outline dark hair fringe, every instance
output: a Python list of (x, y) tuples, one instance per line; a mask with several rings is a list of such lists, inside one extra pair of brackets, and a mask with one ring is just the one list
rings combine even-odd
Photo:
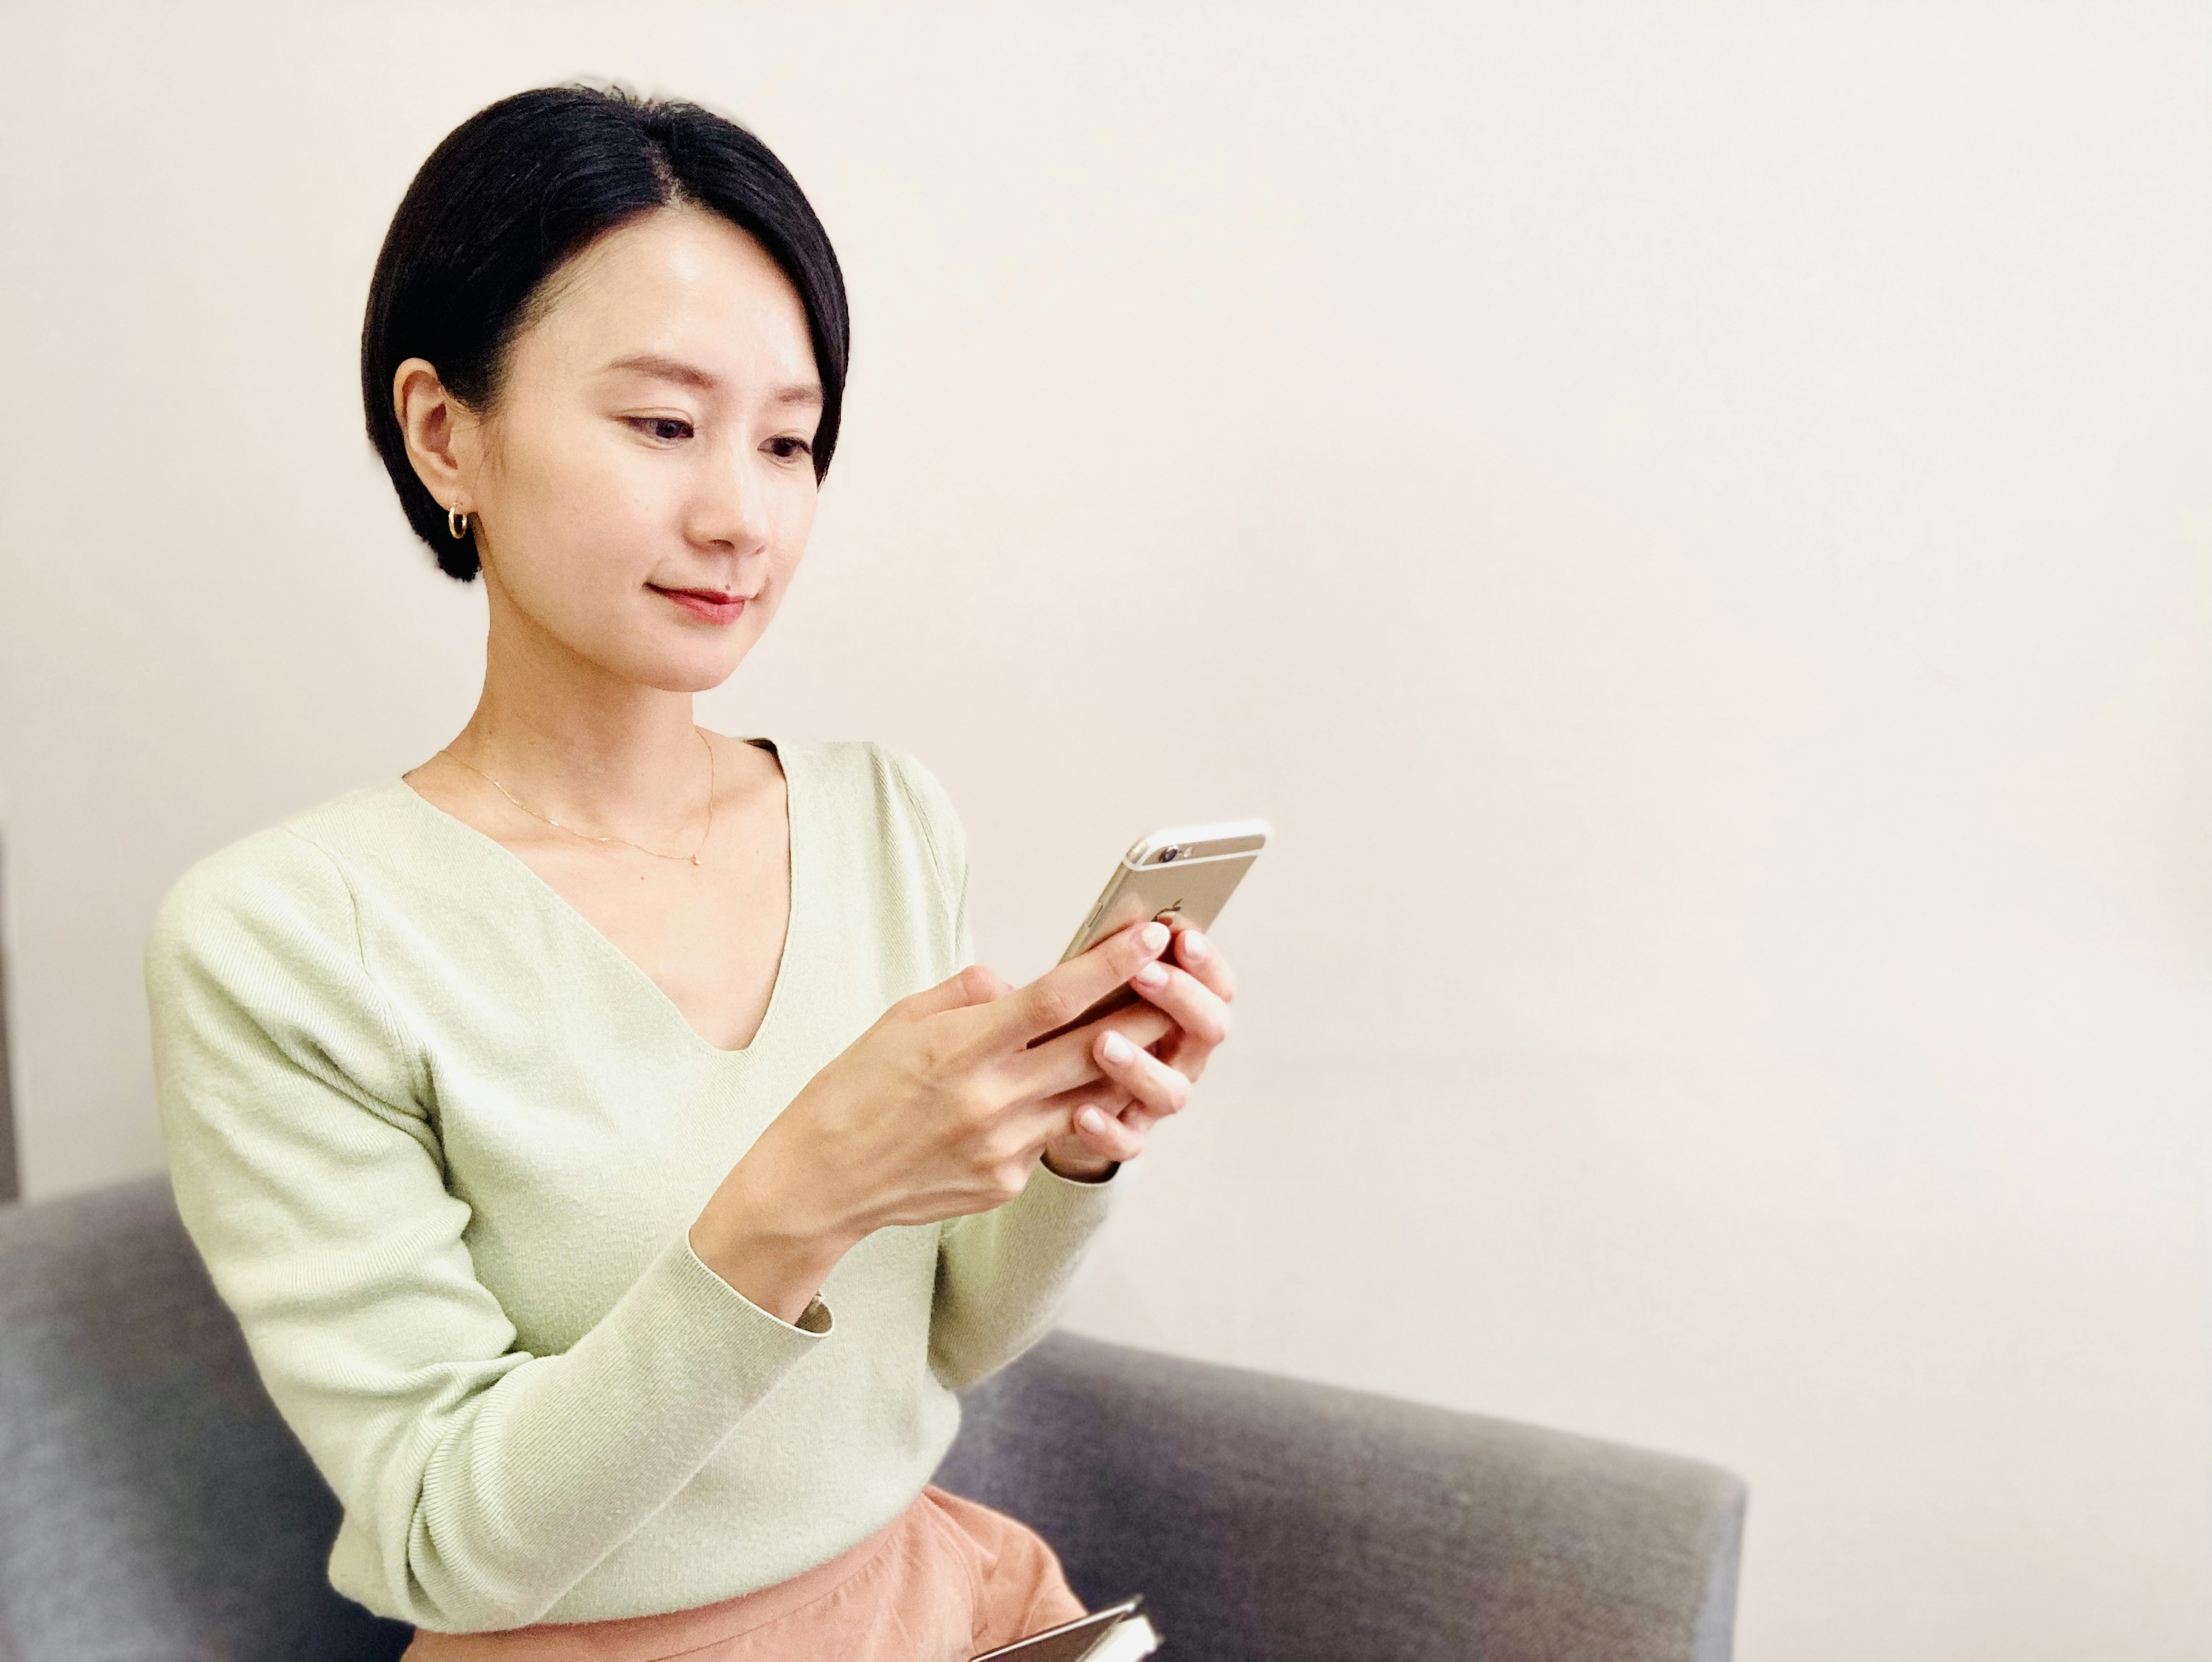
[(473, 527), (458, 541), (448, 534), (446, 514), (413, 471), (393, 406), (392, 381), (399, 363), (418, 356), (435, 366), (446, 387), (471, 409), (488, 410), (496, 399), (508, 350), (558, 271), (600, 235), (653, 209), (684, 204), (717, 213), (754, 238), (795, 286), (806, 312), (824, 401), (812, 451), (817, 481), (825, 475), (836, 443), (849, 350), (849, 318), (842, 272), (826, 233), (793, 175), (758, 138), (731, 120), (685, 100), (647, 99), (620, 87), (574, 85), (525, 91), (495, 102), (453, 130), (422, 165), (397, 210), (375, 264), (362, 330), (361, 373), (367, 429), (411, 525), (449, 576), (471, 581), (480, 568)]

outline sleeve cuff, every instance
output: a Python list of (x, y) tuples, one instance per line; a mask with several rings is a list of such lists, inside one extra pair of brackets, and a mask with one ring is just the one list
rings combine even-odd
[(700, 1259), (690, 1245), (688, 1233), (681, 1239), (679, 1257), (685, 1261), (681, 1272), (687, 1281), (712, 1284), (700, 1288), (697, 1296), (710, 1301), (733, 1304), (737, 1308), (725, 1312), (748, 1324), (767, 1322), (785, 1334), (817, 1337), (826, 1336), (834, 1330), (834, 1318), (830, 1307), (817, 1292), (794, 1323), (787, 1323), (751, 1302)]
[(1125, 1163), (1117, 1163), (1115, 1171), (1097, 1179), (1068, 1178), (1039, 1161), (1020, 1196), (992, 1213), (980, 1215), (975, 1222), (990, 1220), (1011, 1269), (1014, 1263), (1039, 1262), (1075, 1254), (1110, 1215), (1118, 1196), (1130, 1185)]
[(1060, 1184), (1079, 1188), (1094, 1188), (1109, 1184), (1121, 1169), (1123, 1162), (1112, 1162), (1105, 1172), (1095, 1177), (1082, 1178), (1072, 1177), (1057, 1172), (1048, 1162), (1041, 1158), (1037, 1166), (1047, 1176)]

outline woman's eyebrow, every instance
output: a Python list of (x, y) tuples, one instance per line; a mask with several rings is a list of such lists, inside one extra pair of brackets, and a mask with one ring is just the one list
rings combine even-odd
[[(720, 378), (695, 364), (659, 354), (641, 353), (618, 357), (606, 366), (607, 371), (639, 373), (706, 390), (714, 390), (721, 386)], [(809, 381), (777, 387), (770, 395), (772, 402), (785, 405), (819, 406), (824, 402), (819, 383)]]

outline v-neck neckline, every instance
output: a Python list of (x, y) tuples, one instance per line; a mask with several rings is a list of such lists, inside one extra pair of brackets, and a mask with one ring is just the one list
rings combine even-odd
[(482, 845), (496, 863), (511, 870), (575, 929), (592, 940), (620, 966), (620, 971), (642, 989), (697, 1050), (713, 1056), (738, 1059), (752, 1057), (772, 1032), (787, 999), (792, 956), (799, 929), (802, 889), (801, 791), (788, 746), (757, 734), (741, 740), (767, 749), (777, 763), (785, 784), (788, 886), (786, 927), (767, 1006), (747, 1044), (734, 1049), (713, 1044), (644, 968), (522, 858), (501, 842), (422, 796), (403, 776), (392, 780), (389, 786), (432, 816), (459, 831), (465, 840)]

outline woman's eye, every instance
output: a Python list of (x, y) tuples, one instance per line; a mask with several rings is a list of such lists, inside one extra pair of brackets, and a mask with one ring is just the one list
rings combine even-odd
[(769, 447), (773, 454), (782, 460), (792, 460), (811, 454), (811, 445), (805, 440), (787, 435), (771, 440)]
[(681, 418), (665, 417), (629, 417), (631, 425), (654, 439), (665, 442), (674, 442), (690, 437), (694, 432), (691, 423)]

